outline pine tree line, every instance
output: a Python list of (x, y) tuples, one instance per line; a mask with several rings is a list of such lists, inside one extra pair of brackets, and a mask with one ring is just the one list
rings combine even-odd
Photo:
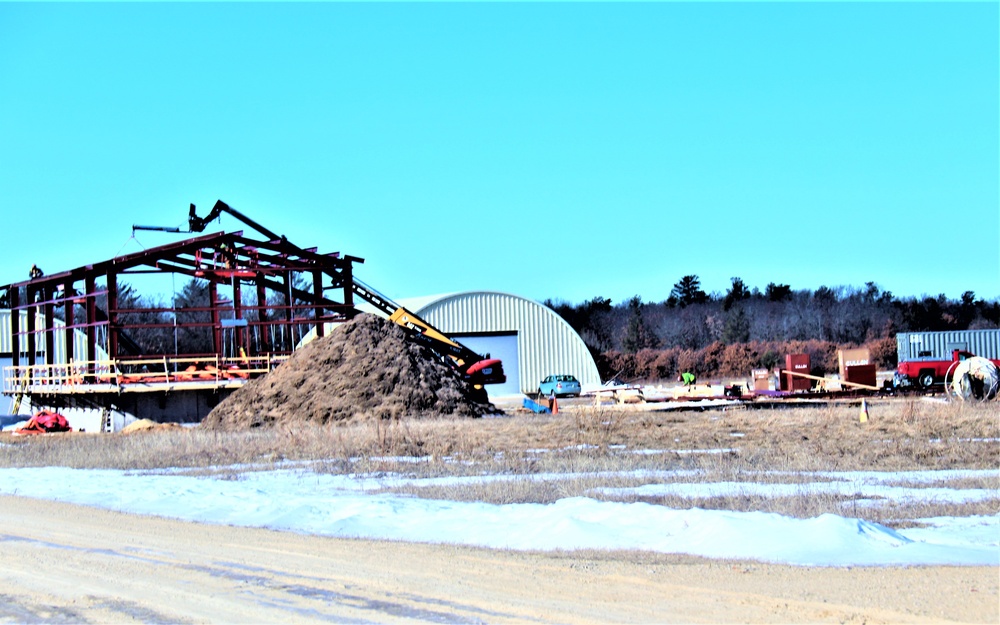
[(895, 367), (895, 336), (897, 332), (1000, 328), (1000, 302), (980, 300), (969, 290), (956, 301), (943, 296), (898, 298), (869, 281), (864, 288), (822, 286), (815, 290), (794, 290), (787, 284), (769, 283), (763, 291), (748, 288), (742, 279), (734, 277), (726, 293), (705, 293), (697, 275), (685, 275), (673, 287), (666, 301), (645, 303), (637, 296), (614, 306), (609, 298), (597, 297), (577, 305), (547, 300), (543, 303), (562, 317), (578, 332), (594, 356), (605, 379), (615, 375), (628, 378), (650, 380), (672, 377), (687, 369), (705, 376), (748, 375), (751, 368), (769, 368), (782, 361), (787, 353), (811, 353), (814, 372), (821, 375), (836, 370), (838, 349), (868, 346), (878, 366)]

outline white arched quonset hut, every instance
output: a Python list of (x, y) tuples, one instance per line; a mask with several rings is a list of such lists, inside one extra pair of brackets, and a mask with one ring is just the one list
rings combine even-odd
[(507, 381), (505, 385), (488, 385), (487, 390), (494, 396), (534, 392), (544, 377), (555, 374), (571, 374), (578, 378), (583, 386), (597, 386), (601, 383), (596, 364), (582, 339), (570, 325), (551, 309), (537, 302), (507, 293), (487, 291), (474, 291), (427, 297), (400, 299), (398, 303), (446, 334), (478, 353), (502, 359)]

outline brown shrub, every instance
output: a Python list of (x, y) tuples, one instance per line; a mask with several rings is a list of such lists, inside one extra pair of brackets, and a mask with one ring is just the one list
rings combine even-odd
[[(829, 372), (835, 372), (839, 370), (838, 346), (833, 342), (811, 339), (803, 341), (790, 341), (784, 344), (785, 350), (778, 353), (791, 354), (807, 354), (810, 358), (811, 374), (821, 376)], [(785, 365), (783, 359), (781, 365)]]
[(738, 343), (726, 346), (722, 358), (719, 371), (720, 375), (735, 376), (748, 376), (754, 368), (759, 367), (759, 356), (753, 344), (743, 343)]
[[(811, 374), (826, 375), (839, 370), (838, 350), (854, 347), (820, 340), (797, 340), (793, 341), (755, 341), (725, 345), (719, 341), (698, 350), (675, 347), (660, 349), (644, 349), (635, 354), (627, 354), (615, 351), (604, 352), (597, 360), (602, 379), (609, 379), (616, 374), (622, 379), (634, 381), (642, 380), (651, 381), (673, 379), (681, 372), (689, 371), (701, 378), (716, 378), (724, 376), (747, 376), (754, 368), (768, 368), (774, 365), (784, 368), (786, 355), (807, 354), (810, 358)], [(871, 352), (872, 362), (881, 368), (894, 368), (896, 363), (896, 344), (893, 338), (871, 340), (864, 345)]]
[(716, 341), (707, 346), (700, 351), (700, 367), (696, 370), (699, 375), (705, 376), (711, 373), (716, 374), (720, 371), (726, 346), (720, 341)]
[(664, 379), (676, 377), (680, 372), (677, 362), (680, 348), (670, 348), (668, 349), (660, 350), (654, 363), (656, 374), (656, 379)]
[(700, 351), (696, 351), (688, 349), (682, 349), (678, 354), (676, 360), (676, 364), (678, 372), (692, 372), (701, 375), (704, 368), (702, 362)]
[(877, 367), (887, 369), (896, 369), (898, 359), (896, 339), (891, 337), (885, 337), (866, 342), (864, 347), (868, 349), (870, 353), (871, 360)]
[(602, 353), (602, 359), (604, 366), (603, 371), (599, 369), (602, 378), (606, 380), (615, 377), (625, 380), (633, 380), (637, 379), (636, 355), (620, 352), (616, 350), (610, 350)]
[(635, 369), (634, 374), (636, 378), (646, 380), (655, 379), (659, 377), (656, 373), (655, 362), (659, 352), (655, 349), (640, 349), (635, 355)]

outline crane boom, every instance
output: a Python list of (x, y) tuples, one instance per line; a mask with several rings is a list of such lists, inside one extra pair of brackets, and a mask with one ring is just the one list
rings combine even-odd
[(203, 218), (197, 217), (195, 204), (190, 204), (189, 215), (189, 228), (191, 232), (203, 232), (207, 224), (216, 219), (224, 212), (228, 213), (256, 230), (272, 241), (282, 239), (283, 237), (266, 228), (237, 210), (231, 207), (221, 200), (218, 200), (207, 216)]
[[(351, 286), (352, 292), (386, 315), (391, 321), (404, 328), (415, 338), (439, 354), (447, 357), (475, 388), (487, 384), (498, 384), (506, 381), (501, 360), (478, 354), (459, 342), (455, 341), (419, 317), (354, 277)], [(303, 251), (283, 237), (268, 229), (219, 199), (205, 218), (197, 216), (195, 204), (190, 204), (188, 223), (191, 232), (203, 232), (208, 223), (216, 219), (223, 213), (231, 215), (260, 233), (272, 241), (281, 240), (292, 249)], [(170, 231), (178, 231), (174, 229), (159, 228)]]

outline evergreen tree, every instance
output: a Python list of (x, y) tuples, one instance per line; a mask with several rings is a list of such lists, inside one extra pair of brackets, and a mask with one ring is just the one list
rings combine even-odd
[(623, 350), (629, 353), (634, 353), (642, 349), (656, 347), (658, 342), (646, 324), (643, 318), (641, 298), (637, 295), (630, 299), (628, 303), (629, 315), (624, 338), (622, 344)]
[(208, 281), (192, 278), (175, 297), (176, 335), (177, 351), (181, 354), (205, 354), (214, 352), (213, 341), (213, 330), (211, 326), (212, 319), (209, 310), (210, 304), (210, 294)]
[(728, 345), (739, 343), (744, 343), (750, 341), (750, 321), (748, 316), (743, 307), (737, 307), (728, 314), (725, 321), (721, 337), (722, 342)]
[(734, 276), (731, 280), (732, 284), (723, 301), (723, 310), (728, 311), (734, 304), (750, 298), (750, 292), (741, 278)]
[(765, 290), (765, 296), (768, 301), (775, 302), (781, 302), (791, 299), (791, 287), (786, 284), (777, 284), (772, 282), (768, 284)]
[(679, 282), (675, 283), (669, 297), (675, 300), (680, 307), (685, 307), (692, 304), (705, 303), (708, 299), (708, 295), (700, 288), (700, 279), (695, 275), (685, 275)]

